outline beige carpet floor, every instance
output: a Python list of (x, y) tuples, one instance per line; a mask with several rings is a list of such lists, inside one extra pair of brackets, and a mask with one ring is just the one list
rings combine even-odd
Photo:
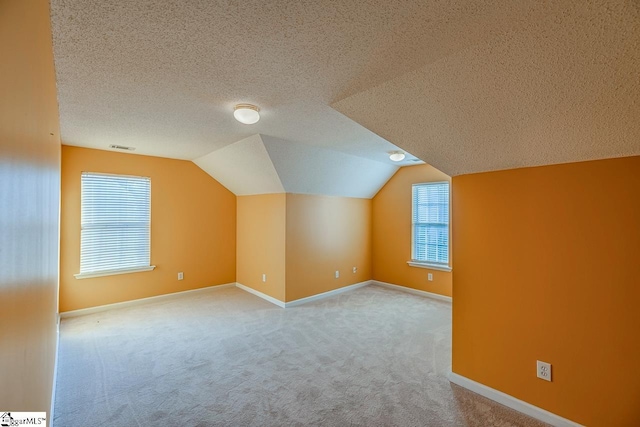
[(215, 289), (136, 307), (126, 308), (63, 320), (61, 325), (54, 427), (117, 426), (473, 426), (529, 427), (545, 425), (450, 383), (446, 376), (450, 369), (451, 339), (451, 305), (373, 285), (334, 297), (294, 308), (282, 309), (236, 288)]

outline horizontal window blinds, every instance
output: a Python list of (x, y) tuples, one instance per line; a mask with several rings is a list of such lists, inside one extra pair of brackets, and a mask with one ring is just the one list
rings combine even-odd
[(81, 258), (80, 273), (92, 273), (146, 267), (150, 266), (150, 178), (90, 173), (82, 173), (81, 180)]
[(449, 260), (449, 182), (444, 182), (437, 183), (417, 184), (413, 185), (413, 202), (412, 217), (413, 235), (413, 260), (443, 264), (448, 264)]

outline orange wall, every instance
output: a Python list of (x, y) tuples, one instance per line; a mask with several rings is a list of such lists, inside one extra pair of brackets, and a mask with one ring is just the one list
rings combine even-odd
[(49, 16), (49, 3), (45, 0), (1, 0), (0, 5), (0, 146), (0, 342), (0, 405), (2, 410), (25, 411), (46, 411), (50, 409), (56, 347), (58, 276), (58, 240), (60, 165), (60, 144), (56, 87)]
[[(236, 254), (236, 196), (191, 162), (66, 146), (62, 146), (62, 173), (60, 306), (61, 312), (222, 284), (235, 282)], [(147, 176), (151, 177), (151, 264), (157, 267), (152, 271), (77, 280), (73, 275), (79, 273), (80, 251), (80, 204), (82, 171)], [(177, 281), (177, 272), (184, 272), (184, 280)]]
[[(411, 259), (412, 209), (412, 184), (419, 183), (445, 181), (450, 181), (450, 177), (428, 164), (401, 168), (376, 195), (373, 200), (373, 247), (372, 251), (373, 279), (380, 281), (448, 296), (452, 296), (452, 273), (438, 270), (411, 267), (406, 263)], [(428, 273), (433, 273), (433, 281), (428, 281)]]
[[(623, 426), (640, 425), (640, 188), (640, 157), (623, 158), (459, 176), (453, 178), (453, 247), (455, 262), (453, 296), (453, 371), (461, 375), (574, 421), (589, 426)], [(536, 359), (552, 363), (553, 383), (537, 379), (535, 374)]]
[[(325, 292), (371, 279), (371, 200), (364, 199), (294, 194), (286, 194), (286, 301), (291, 301)], [(335, 270), (340, 271), (340, 277), (335, 279)], [(352, 267), (357, 267), (357, 273), (352, 272)]]
[[(263, 195), (243, 196), (237, 197), (237, 267), (236, 272), (237, 282), (268, 295), (281, 301), (285, 301), (285, 244), (286, 198), (285, 194), (267, 194)], [(263, 273), (267, 275), (266, 283), (262, 281)]]

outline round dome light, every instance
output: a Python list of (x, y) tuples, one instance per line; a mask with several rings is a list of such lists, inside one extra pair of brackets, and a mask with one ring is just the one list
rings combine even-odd
[(391, 152), (389, 157), (391, 161), (397, 162), (401, 161), (405, 159), (405, 155), (403, 152), (399, 151)]
[(253, 124), (259, 121), (260, 118), (259, 109), (258, 107), (250, 104), (240, 104), (235, 106), (234, 111), (234, 116), (236, 120), (244, 124)]

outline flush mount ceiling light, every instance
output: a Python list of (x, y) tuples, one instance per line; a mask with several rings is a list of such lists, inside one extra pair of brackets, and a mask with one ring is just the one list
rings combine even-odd
[(234, 116), (236, 120), (244, 124), (253, 124), (259, 121), (260, 118), (259, 109), (258, 107), (250, 104), (237, 104), (234, 109)]
[(405, 159), (405, 153), (401, 151), (392, 151), (394, 152), (390, 152), (390, 156), (389, 157), (391, 161), (397, 162), (401, 161)]

